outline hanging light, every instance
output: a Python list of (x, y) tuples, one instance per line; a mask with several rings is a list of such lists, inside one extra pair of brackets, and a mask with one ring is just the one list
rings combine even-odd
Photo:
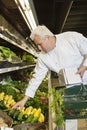
[[(27, 23), (28, 27), (29, 27), (30, 31), (34, 30), (35, 29), (38, 23), (38, 21), (37, 18), (35, 18), (36, 17), (36, 14), (35, 15), (33, 14), (30, 4), (31, 3), (31, 1), (33, 2), (32, 0), (30, 1), (29, 0), (15, 0), (15, 1), (24, 19), (24, 18), (26, 23)], [(32, 5), (34, 4), (32, 3)], [(35, 14), (35, 11), (34, 11)], [(34, 9), (34, 8), (33, 8)], [(36, 20), (35, 20), (36, 19)]]

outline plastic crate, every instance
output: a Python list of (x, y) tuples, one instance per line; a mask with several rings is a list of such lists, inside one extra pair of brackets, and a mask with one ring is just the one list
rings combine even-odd
[(70, 88), (65, 89), (64, 92), (64, 97), (63, 95), (64, 101), (64, 105), (63, 103), (64, 107), (64, 110), (63, 108), (65, 119), (80, 119), (87, 118), (87, 85), (80, 85), (78, 86), (74, 86)]

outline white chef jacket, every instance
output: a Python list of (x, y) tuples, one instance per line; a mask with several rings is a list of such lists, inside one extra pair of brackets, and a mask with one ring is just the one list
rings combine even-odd
[[(45, 76), (49, 69), (50, 70), (51, 70), (57, 73), (58, 73), (60, 69), (72, 67), (81, 67), (79, 66), (83, 64), (83, 65), (87, 66), (87, 38), (82, 35), (82, 34), (72, 31), (67, 31), (69, 32), (60, 33), (62, 34), (55, 35), (56, 39), (56, 44), (55, 48), (50, 51), (47, 53), (45, 53), (41, 52), (38, 57), (37, 63), (35, 69), (35, 74), (34, 74), (32, 79), (31, 79), (27, 88), (25, 94), (26, 95), (30, 97), (34, 97), (35, 93)], [(85, 72), (85, 74), (83, 76), (83, 82), (87, 84), (87, 72)]]

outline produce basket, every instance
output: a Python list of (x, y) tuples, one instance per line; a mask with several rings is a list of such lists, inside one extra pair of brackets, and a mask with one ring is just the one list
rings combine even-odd
[(44, 123), (25, 123), (23, 124), (16, 125), (12, 128), (15, 130), (46, 130), (46, 127)]
[(78, 119), (87, 118), (87, 85), (80, 85), (78, 86), (74, 86), (70, 88), (66, 89), (65, 88), (63, 99), (64, 97), (64, 105), (63, 103), (64, 107), (64, 113), (65, 119)]
[(5, 113), (0, 111), (0, 119), (1, 117), (4, 121), (4, 123), (5, 123), (9, 126), (7, 127), (12, 127), (13, 121), (11, 117), (10, 117)]

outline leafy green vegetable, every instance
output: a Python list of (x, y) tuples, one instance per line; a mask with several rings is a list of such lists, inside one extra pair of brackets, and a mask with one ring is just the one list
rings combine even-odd
[(32, 55), (28, 54), (24, 54), (22, 58), (22, 60), (25, 60), (30, 62), (31, 63), (35, 63), (35, 59)]
[(48, 94), (49, 98), (52, 94), (53, 98), (53, 100), (50, 105), (52, 111), (55, 112), (56, 117), (55, 115), (55, 121), (54, 121), (56, 124), (57, 125), (60, 127), (63, 127), (65, 121), (64, 120), (64, 119), (63, 106), (64, 108), (63, 104), (63, 100), (62, 95), (64, 90), (63, 89), (57, 90), (53, 88), (52, 88)]
[(7, 109), (7, 108), (3, 100), (1, 101), (0, 102), (0, 109)]
[(12, 56), (10, 55), (16, 56), (16, 55), (13, 51), (9, 50), (11, 49), (3, 46), (0, 46), (0, 51), (2, 52), (2, 56), (6, 59), (8, 59)]
[(21, 61), (21, 60), (16, 54), (15, 52), (14, 54), (14, 52), (10, 50), (10, 48), (2, 46), (0, 46), (0, 55), (2, 58), (11, 62), (12, 61), (13, 62), (14, 61), (15, 63), (15, 59), (17, 61)]

